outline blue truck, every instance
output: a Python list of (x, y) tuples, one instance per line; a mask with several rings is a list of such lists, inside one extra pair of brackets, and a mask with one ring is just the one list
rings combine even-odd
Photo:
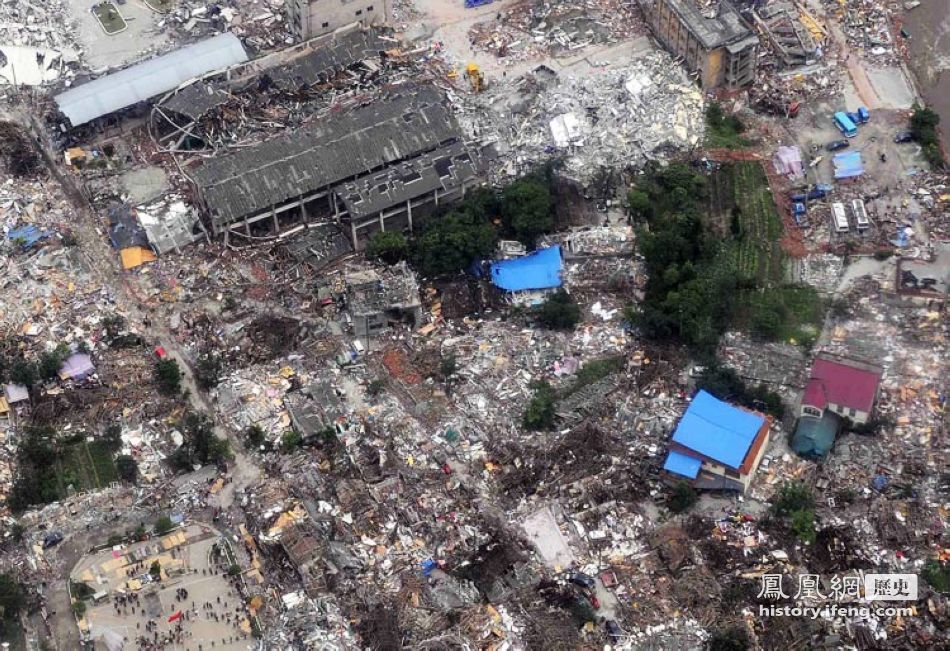
[(835, 113), (833, 119), (836, 126), (842, 134), (848, 138), (853, 137), (857, 135), (857, 128), (854, 122), (847, 113), (840, 111)]
[(490, 4), (495, 0), (465, 0), (465, 8), (474, 8)]
[(832, 188), (833, 187), (825, 184), (818, 184), (812, 189), (806, 192), (797, 192), (790, 195), (790, 200), (795, 203), (800, 203), (825, 198)]

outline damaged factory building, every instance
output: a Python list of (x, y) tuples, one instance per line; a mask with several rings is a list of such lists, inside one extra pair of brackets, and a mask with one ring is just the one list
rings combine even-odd
[(461, 198), (468, 188), (478, 185), (492, 155), (492, 148), (466, 142), (441, 90), (429, 85), (403, 87), (366, 105), (353, 107), (257, 145), (210, 158), (189, 173), (195, 185), (197, 203), (209, 217), (214, 235), (256, 237), (274, 235), (304, 224), (338, 223), (348, 232), (357, 251), (376, 231), (413, 229), (414, 220), (442, 204)]
[(710, 9), (701, 9), (691, 0), (639, 0), (647, 21), (657, 39), (675, 56), (682, 58), (691, 73), (697, 75), (703, 88), (712, 89), (722, 86), (733, 88), (747, 86), (755, 81), (759, 39), (735, 7), (726, 0), (722, 0)]

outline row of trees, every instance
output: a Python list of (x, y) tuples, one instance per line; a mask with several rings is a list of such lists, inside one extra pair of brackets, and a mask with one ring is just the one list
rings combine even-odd
[(934, 110), (915, 104), (910, 121), (910, 129), (915, 139), (921, 146), (923, 155), (934, 170), (941, 170), (947, 165), (940, 146), (939, 134), (937, 129), (941, 118)]
[(632, 216), (644, 226), (639, 235), (640, 251), (644, 258), (648, 277), (644, 299), (638, 308), (628, 310), (627, 317), (651, 338), (664, 339), (676, 338), (695, 349), (712, 352), (730, 321), (736, 287), (736, 276), (717, 259), (720, 249), (718, 239), (707, 224), (703, 215), (707, 193), (705, 178), (683, 164), (675, 163), (665, 168), (650, 167), (628, 196), (628, 205)]

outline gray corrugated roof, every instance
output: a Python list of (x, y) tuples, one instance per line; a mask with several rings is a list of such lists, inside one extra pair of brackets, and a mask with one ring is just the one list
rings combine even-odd
[(494, 151), (490, 148), (470, 147), (459, 141), (355, 181), (336, 186), (334, 190), (342, 199), (351, 217), (360, 218), (375, 214), (409, 200), (414, 199), (438, 189), (446, 192), (460, 187), (462, 183), (476, 178), (487, 170), (489, 159), (494, 158)]
[(285, 90), (295, 90), (301, 87), (317, 84), (341, 70), (365, 59), (378, 59), (380, 52), (391, 47), (392, 43), (382, 40), (375, 31), (355, 31), (336, 35), (324, 43), (319, 43), (313, 51), (265, 73), (270, 76), (278, 87)]
[(73, 126), (77, 126), (171, 90), (186, 81), (213, 71), (246, 61), (248, 57), (240, 41), (234, 34), (225, 33), (136, 64), (117, 72), (97, 79), (57, 95), (55, 100), (61, 111), (70, 121)]
[(456, 122), (443, 102), (445, 96), (433, 86), (423, 86), (326, 119), (318, 119), (306, 127), (248, 148), (208, 160), (191, 174), (211, 212), (216, 229), (294, 198), (430, 150), (459, 138), (460, 134)]

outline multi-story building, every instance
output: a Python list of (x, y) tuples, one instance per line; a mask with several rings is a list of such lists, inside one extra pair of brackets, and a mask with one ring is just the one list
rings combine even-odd
[(358, 22), (368, 26), (386, 23), (387, 13), (386, 0), (285, 0), (285, 11), (288, 24), (293, 34), (300, 40), (305, 40), (331, 32), (343, 26)]
[(682, 58), (689, 70), (697, 75), (703, 88), (712, 89), (721, 86), (736, 88), (751, 84), (755, 76), (759, 40), (748, 23), (728, 0), (722, 0), (714, 7), (708, 10), (700, 10), (693, 0), (639, 0), (648, 23), (657, 39), (674, 55)]

